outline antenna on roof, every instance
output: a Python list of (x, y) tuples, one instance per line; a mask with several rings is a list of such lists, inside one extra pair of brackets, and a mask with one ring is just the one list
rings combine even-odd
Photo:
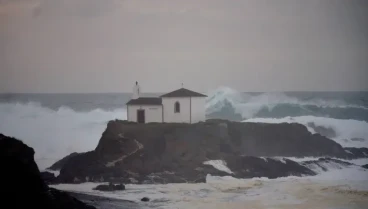
[(183, 82), (181, 85), (182, 89), (184, 85), (183, 86)]

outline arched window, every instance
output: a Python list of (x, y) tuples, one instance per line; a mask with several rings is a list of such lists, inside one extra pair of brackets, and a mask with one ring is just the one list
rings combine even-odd
[(176, 113), (180, 113), (180, 104), (177, 100), (177, 102), (175, 102), (174, 112)]

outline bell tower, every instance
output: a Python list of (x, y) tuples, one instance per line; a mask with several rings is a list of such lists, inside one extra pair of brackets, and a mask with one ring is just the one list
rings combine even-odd
[(141, 90), (139, 85), (137, 81), (136, 81), (135, 85), (133, 89), (133, 94), (132, 99), (136, 99), (140, 97)]

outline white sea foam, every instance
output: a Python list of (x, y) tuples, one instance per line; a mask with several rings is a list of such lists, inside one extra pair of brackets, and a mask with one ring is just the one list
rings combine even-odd
[[(125, 191), (107, 192), (94, 191), (93, 188), (98, 185), (96, 183), (72, 184), (68, 184), (54, 185), (53, 187), (63, 190), (80, 192), (90, 194), (133, 201), (143, 207), (152, 208), (175, 208), (179, 209), (190, 208), (218, 209), (223, 208), (239, 209), (244, 208), (245, 205), (250, 208), (258, 208), (262, 209), (271, 208), (350, 208), (352, 204), (357, 209), (367, 208), (368, 200), (366, 197), (368, 194), (368, 171), (358, 166), (337, 166), (333, 163), (325, 163), (324, 166), (329, 169), (314, 176), (297, 177), (295, 176), (283, 177), (275, 179), (269, 179), (264, 177), (248, 179), (239, 179), (229, 176), (222, 177), (207, 175), (206, 180), (207, 183), (189, 184), (168, 184), (140, 185), (128, 184)], [(224, 170), (225, 161), (220, 160), (206, 161), (206, 164), (212, 165), (220, 170)], [(300, 162), (312, 160), (317, 160), (320, 158), (289, 158)], [(148, 197), (152, 200), (147, 203), (140, 202), (141, 197)], [(289, 159), (285, 157), (274, 157), (281, 160)]]
[(36, 103), (18, 104), (0, 103), (0, 116), (1, 120), (0, 127), (0, 133), (18, 138), (28, 145), (35, 149), (35, 159), (41, 170), (58, 160), (73, 152), (83, 152), (95, 149), (102, 134), (106, 127), (107, 121), (115, 119), (126, 119), (126, 110), (122, 108), (114, 111), (105, 111), (100, 109), (96, 109), (88, 112), (76, 112), (66, 107), (61, 107), (56, 111), (43, 107)]
[[(366, 196), (368, 193), (368, 182), (367, 175), (357, 174), (357, 169), (348, 168), (341, 170), (332, 172), (327, 175), (320, 175), (312, 177), (287, 177), (275, 179), (260, 178), (246, 179), (237, 179), (229, 176), (219, 177), (207, 175), (207, 183), (189, 184), (127, 185), (125, 191), (109, 192), (101, 192), (92, 190), (97, 184), (93, 183), (89, 183), (74, 185), (65, 184), (52, 186), (59, 189), (73, 191), (115, 198), (134, 201), (141, 206), (151, 208), (175, 208), (179, 209), (190, 208), (218, 209), (223, 208), (239, 209), (244, 207), (261, 209), (270, 208), (349, 208), (353, 205), (356, 209), (365, 208), (368, 203)], [(148, 197), (152, 200), (146, 204), (139, 201), (142, 197)]]
[(227, 166), (225, 161), (221, 160), (209, 160), (211, 161), (207, 161), (202, 164), (209, 165), (211, 165), (212, 166), (218, 170), (223, 171), (230, 174), (234, 173), (227, 167)]
[[(276, 157), (274, 158), (279, 158), (288, 159), (297, 162), (314, 161), (316, 161), (320, 159), (322, 157), (305, 157), (301, 158), (291, 157)], [(334, 159), (339, 160), (351, 163), (357, 165), (364, 165), (368, 164), (368, 158), (364, 158), (348, 160), (347, 159), (331, 158)]]
[[(310, 116), (302, 116), (298, 117), (294, 117), (274, 118), (255, 118), (244, 120), (243, 122), (271, 123), (297, 123), (302, 124), (306, 126), (310, 132), (315, 133), (314, 129), (308, 126), (308, 123), (313, 123), (317, 126), (322, 126), (326, 128), (331, 128), (335, 131), (337, 136), (332, 139), (338, 143), (345, 147), (368, 147), (368, 123), (364, 121), (352, 120), (347, 120), (330, 118)], [(363, 140), (353, 140), (358, 138)]]
[(361, 159), (347, 160), (348, 162), (358, 165), (367, 165), (368, 163), (368, 158), (363, 158)]
[(286, 164), (285, 158), (283, 157), (272, 157), (272, 159), (277, 160), (285, 164)]
[(58, 170), (54, 171), (54, 170), (45, 169), (45, 171), (49, 172), (54, 174), (55, 176), (56, 177), (60, 175), (60, 171)]

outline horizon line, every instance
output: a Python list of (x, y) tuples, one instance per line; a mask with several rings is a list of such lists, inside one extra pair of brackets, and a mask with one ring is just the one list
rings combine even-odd
[[(239, 91), (237, 92), (244, 93), (338, 93), (347, 92), (345, 93), (354, 92), (367, 92), (368, 94), (368, 89), (366, 90), (341, 90), (335, 91), (323, 90), (313, 90), (315, 91), (308, 90), (304, 90), (284, 91)], [(11, 94), (132, 94), (132, 92), (122, 92), (124, 91), (119, 92), (115, 92), (111, 91), (113, 92), (0, 92), (0, 95)], [(166, 92), (144, 92), (141, 94), (155, 94), (164, 93)]]

